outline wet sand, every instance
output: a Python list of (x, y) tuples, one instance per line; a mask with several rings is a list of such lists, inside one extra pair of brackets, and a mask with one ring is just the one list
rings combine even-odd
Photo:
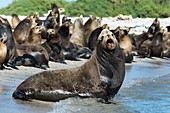
[[(95, 99), (67, 99), (63, 101), (54, 103), (50, 102), (44, 102), (35, 100), (31, 102), (13, 99), (12, 96), (13, 91), (14, 91), (19, 84), (27, 78), (32, 75), (39, 72), (44, 71), (44, 70), (32, 67), (30, 67), (18, 66), (19, 70), (11, 69), (12, 68), (5, 69), (0, 71), (0, 102), (1, 100), (0, 108), (0, 112), (7, 113), (37, 113), (44, 113), (48, 112), (61, 113), (66, 113), (64, 112), (72, 113), (72, 110), (78, 113), (80, 109), (84, 111), (83, 113), (86, 113), (87, 106), (89, 106), (88, 109), (89, 112), (93, 112), (94, 110), (99, 108), (102, 106), (108, 107), (111, 105), (105, 105), (98, 103), (97, 103)], [(144, 58), (135, 58), (133, 63), (131, 64), (126, 64), (126, 75), (124, 83), (119, 92), (120, 95), (124, 88), (130, 87), (132, 85), (137, 82), (141, 82), (141, 78), (148, 78), (157, 75), (161, 76), (162, 75), (170, 74), (170, 60), (168, 59), (152, 58), (154, 59)], [(62, 64), (58, 63), (50, 62), (50, 68), (47, 70), (60, 69), (71, 68), (79, 66), (88, 60), (82, 59), (82, 61), (67, 61), (66, 60), (67, 64)], [(118, 110), (120, 106), (114, 106), (117, 107), (113, 110)], [(108, 113), (111, 109), (109, 110), (105, 109)], [(100, 112), (103, 113), (105, 112)]]

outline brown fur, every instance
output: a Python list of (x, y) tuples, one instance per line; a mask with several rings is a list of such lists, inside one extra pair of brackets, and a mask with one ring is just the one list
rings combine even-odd
[(85, 33), (83, 23), (83, 19), (81, 18), (77, 18), (74, 22), (73, 28), (73, 32), (70, 39), (71, 42), (81, 46), (83, 46), (83, 40), (85, 37)]
[(32, 52), (36, 52), (36, 51), (44, 54), (46, 59), (49, 60), (49, 56), (47, 50), (43, 47), (39, 45), (32, 45), (28, 44), (30, 45), (17, 45), (16, 56), (15, 57), (19, 56), (23, 56), (24, 54), (28, 54)]
[(15, 29), (16, 27), (20, 22), (20, 20), (17, 14), (12, 14), (11, 25), (12, 23), (12, 28)]
[(4, 64), (8, 66), (10, 66), (10, 64), (12, 61), (14, 57), (16, 51), (15, 42), (14, 37), (13, 39), (12, 29), (7, 19), (6, 18), (2, 18), (0, 15), (0, 28), (1, 26), (0, 31), (2, 37), (7, 37), (6, 46), (7, 44), (7, 53), (6, 58)]
[[(125, 71), (125, 66), (123, 53), (119, 46), (118, 42), (117, 41), (110, 31), (106, 30), (99, 35), (98, 42), (96, 49), (94, 52), (92, 57), (83, 65), (79, 67), (70, 69), (60, 70), (47, 71), (36, 74), (29, 78), (19, 85), (13, 94), (13, 97), (17, 99), (29, 100), (30, 99), (37, 99), (47, 101), (57, 101), (65, 99), (71, 97), (79, 96), (80, 97), (95, 97), (104, 99), (107, 102), (110, 96), (114, 96), (119, 90), (121, 86), (124, 79)], [(57, 92), (57, 90), (67, 92), (70, 92), (68, 93)]]
[(120, 28), (119, 26), (118, 29), (117, 27), (114, 31), (114, 34), (117, 34), (116, 32), (118, 32), (118, 33), (117, 37), (119, 41), (120, 45), (120, 46), (123, 50), (125, 55), (125, 62), (130, 63), (133, 61), (132, 48), (132, 46), (133, 48), (131, 39), (128, 35), (128, 34), (130, 30), (130, 28), (124, 29), (125, 30), (121, 29)]
[(38, 12), (35, 12), (33, 15), (33, 19), (36, 21), (40, 20), (40, 18)]
[(167, 37), (164, 36), (166, 36), (166, 32), (164, 30), (160, 29), (161, 30), (157, 32), (154, 36), (152, 40), (150, 48), (151, 50), (151, 56), (154, 56), (163, 58), (164, 57), (163, 53), (164, 55), (164, 51), (166, 51), (168, 49), (166, 43), (167, 39), (168, 41)]
[(41, 33), (43, 29), (43, 27), (41, 26), (36, 26), (32, 28), (31, 29), (31, 30), (29, 34), (28, 38), (25, 42), (24, 44), (30, 44), (41, 45), (42, 43)]
[(28, 38), (31, 28), (35, 26), (35, 20), (34, 22), (31, 16), (27, 16), (24, 20), (22, 20), (14, 30), (14, 37), (17, 43), (20, 44), (24, 43)]
[(96, 46), (98, 37), (102, 30), (105, 29), (109, 29), (109, 26), (106, 24), (102, 25), (102, 26), (97, 28), (94, 30), (93, 31), (90, 36), (89, 38), (88, 45), (89, 49), (94, 50)]
[(151, 40), (155, 34), (160, 30), (160, 22), (157, 17), (156, 19), (155, 17), (155, 19), (149, 28), (147, 32), (148, 32), (148, 36)]
[(3, 69), (3, 64), (6, 58), (7, 52), (7, 45), (6, 44), (7, 38), (0, 38), (0, 69)]
[(94, 16), (90, 16), (86, 23), (84, 24), (85, 34), (85, 39), (83, 39), (83, 45), (87, 47), (88, 45), (89, 38), (91, 34), (93, 31), (94, 30), (99, 27), (101, 26), (101, 24), (102, 18), (98, 18)]
[(143, 58), (146, 57), (150, 57), (150, 51), (151, 41), (152, 40), (148, 39), (144, 41), (141, 45), (138, 50), (138, 55)]
[(147, 40), (148, 38), (148, 33), (146, 32), (144, 32), (140, 34), (134, 34), (136, 33), (130, 34), (129, 33), (130, 40), (131, 38), (132, 43), (135, 47), (134, 46), (133, 50), (138, 50), (143, 42)]

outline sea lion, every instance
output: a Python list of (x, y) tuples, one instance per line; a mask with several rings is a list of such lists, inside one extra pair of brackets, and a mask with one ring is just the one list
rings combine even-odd
[(102, 18), (97, 17), (90, 15), (89, 19), (88, 19), (84, 25), (85, 33), (85, 38), (83, 40), (83, 46), (87, 47), (88, 45), (89, 38), (91, 34), (93, 31), (94, 30), (99, 27), (101, 27), (101, 24)]
[(28, 38), (31, 28), (35, 27), (36, 25), (35, 20), (34, 22), (31, 16), (28, 16), (18, 24), (14, 30), (14, 33), (13, 34), (15, 39), (18, 44), (21, 44), (25, 42)]
[(86, 59), (90, 58), (90, 57), (92, 53), (92, 51), (86, 47), (83, 47), (77, 44), (71, 42), (70, 39), (70, 24), (72, 23), (65, 22), (58, 30), (58, 34), (61, 40), (61, 47), (63, 51), (63, 53), (65, 57), (65, 59), (70, 60), (81, 60), (78, 58), (86, 58)]
[(7, 19), (0, 17), (0, 37), (7, 37), (6, 46), (7, 44), (7, 53), (6, 58), (4, 64), (7, 66), (12, 66), (10, 65), (15, 55), (16, 51), (15, 41), (12, 33), (12, 29)]
[(37, 51), (38, 52), (31, 52), (24, 54), (22, 55), (24, 56), (19, 56), (15, 58), (12, 64), (12, 65), (16, 66), (17, 64), (17, 66), (22, 65), (27, 66), (31, 66), (43, 69), (47, 70), (45, 69), (48, 68), (49, 68), (48, 61), (45, 57), (46, 56), (42, 53)]
[(41, 45), (48, 51), (50, 60), (55, 62), (64, 63), (65, 63), (65, 57), (62, 51), (61, 44), (61, 38), (58, 33), (56, 29), (48, 29), (47, 31), (46, 42), (42, 44)]
[(132, 43), (135, 47), (134, 50), (138, 50), (144, 41), (146, 41), (149, 37), (148, 36), (148, 32), (144, 32), (140, 34), (134, 34), (136, 33), (129, 34), (130, 40), (131, 38)]
[(46, 49), (40, 45), (25, 45), (27, 44), (21, 45), (17, 44), (16, 47), (17, 48), (16, 51), (15, 57), (12, 63), (10, 64), (14, 67), (18, 65), (18, 64), (21, 65), (28, 66), (32, 66), (40, 68), (45, 69), (50, 66), (48, 64), (49, 59), (49, 55)]
[(145, 58), (146, 57), (150, 58), (151, 56), (151, 52), (150, 48), (152, 40), (148, 39), (146, 40), (142, 43), (138, 49), (138, 51), (137, 52), (140, 58)]
[(132, 63), (133, 59), (132, 48), (132, 42), (129, 36), (128, 35), (128, 34), (130, 30), (130, 28), (124, 29), (122, 29), (118, 26), (113, 32), (115, 35), (120, 44), (120, 46), (123, 50), (125, 55), (125, 62), (128, 63)]
[(130, 30), (130, 28), (125, 29), (123, 30), (124, 34), (123, 34), (121, 38), (120, 36), (120, 40), (119, 44), (120, 42), (120, 46), (123, 50), (125, 55), (125, 62), (128, 63), (132, 63), (133, 59), (132, 48), (132, 43), (130, 37), (129, 38), (128, 34)]
[(48, 22), (49, 22), (51, 27), (49, 28), (54, 28), (56, 26), (60, 26), (60, 13), (56, 4), (55, 3), (51, 3), (51, 10), (49, 14), (48, 15), (45, 20)]
[[(44, 42), (43, 41), (41, 37), (41, 33), (43, 29), (43, 26), (36, 26), (32, 28), (31, 29), (29, 33), (29, 35), (27, 39), (28, 40), (25, 40), (24, 44), (31, 44), (40, 45)], [(44, 38), (44, 40), (45, 40), (45, 39)]]
[(0, 69), (3, 69), (4, 68), (3, 64), (6, 58), (7, 52), (7, 44), (6, 46), (7, 37), (0, 37)]
[(47, 50), (47, 51), (49, 55), (49, 60), (55, 62), (64, 63), (65, 65), (65, 57), (62, 51), (61, 46), (57, 43), (53, 43), (52, 41), (48, 40), (46, 42), (41, 45)]
[(71, 42), (81, 46), (83, 46), (83, 40), (85, 37), (85, 32), (83, 24), (83, 19), (81, 18), (77, 18), (74, 22), (73, 26), (73, 30), (70, 40)]
[(166, 42), (168, 39), (165, 40), (164, 35), (165, 37), (165, 31), (162, 29), (160, 29), (160, 31), (156, 33), (151, 42), (150, 48), (151, 50), (151, 56), (153, 56), (163, 58), (164, 56), (164, 52), (168, 49), (164, 47), (167, 47), (165, 46), (166, 44)]
[(156, 19), (155, 17), (155, 19), (149, 28), (147, 32), (148, 32), (148, 36), (151, 40), (155, 34), (160, 30), (160, 22), (157, 17)]
[(99, 36), (97, 46), (93, 53), (92, 57), (84, 64), (82, 66), (70, 69), (56, 70), (47, 71), (41, 72), (30, 77), (20, 84), (17, 88), (13, 93), (12, 96), (16, 99), (27, 100), (36, 99), (46, 101), (58, 101), (71, 97), (93, 97), (100, 98), (106, 101), (107, 103), (109, 98), (114, 96), (119, 90), (123, 82), (125, 75), (125, 61), (122, 49), (120, 47), (118, 42), (112, 32), (107, 29), (104, 29)]

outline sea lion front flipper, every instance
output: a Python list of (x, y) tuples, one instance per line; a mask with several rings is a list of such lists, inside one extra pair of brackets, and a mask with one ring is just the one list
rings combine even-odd
[(27, 95), (25, 94), (27, 93), (20, 91), (16, 91), (18, 92), (14, 92), (12, 96), (16, 99), (20, 99), (28, 101), (30, 99), (32, 99)]

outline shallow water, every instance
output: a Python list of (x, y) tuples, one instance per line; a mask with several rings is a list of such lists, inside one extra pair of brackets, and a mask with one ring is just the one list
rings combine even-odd
[[(35, 101), (31, 102), (13, 99), (11, 96), (13, 92), (21, 81), (25, 80), (29, 76), (25, 71), (26, 76), (17, 75), (17, 76), (11, 75), (7, 77), (3, 76), (1, 72), (0, 75), (0, 112), (7, 113), (64, 113), (170, 113), (170, 59), (161, 59), (155, 58), (157, 59), (139, 59), (131, 64), (126, 64), (126, 75), (125, 80), (120, 90), (116, 96), (111, 101), (116, 104), (104, 104), (100, 103), (95, 99), (83, 99), (73, 98), (54, 103), (50, 102)], [(6, 72), (9, 73), (9, 71)]]

